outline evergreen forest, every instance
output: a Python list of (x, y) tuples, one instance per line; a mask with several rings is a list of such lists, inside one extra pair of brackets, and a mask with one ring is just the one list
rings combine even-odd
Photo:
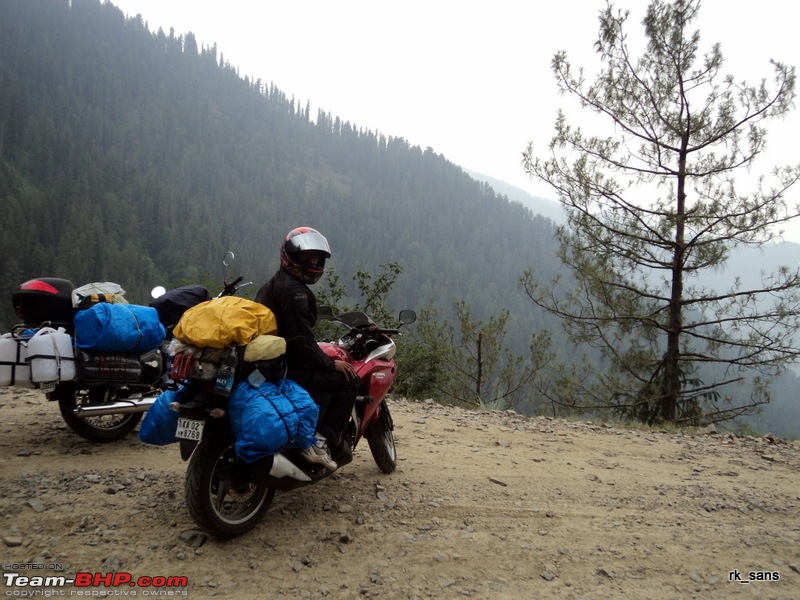
[[(551, 250), (551, 223), (480, 183), (430, 148), (411, 147), (404, 139), (370, 131), (321, 111), (316, 115), (270, 83), (240, 76), (216, 47), (199, 49), (193, 35), (149, 31), (142, 19), (126, 19), (120, 9), (99, 0), (9, 1), (0, 6), (0, 188), (4, 208), (0, 252), (5, 293), (30, 276), (62, 276), (77, 284), (109, 280), (122, 284), (133, 301), (143, 302), (152, 285), (221, 278), (221, 258), (229, 248), (237, 254), (235, 268), (260, 283), (277, 268), (277, 250), (285, 232), (301, 224), (316, 227), (328, 236), (335, 256), (329, 263), (345, 281), (357, 270), (375, 271), (384, 262), (398, 262), (404, 270), (391, 299), (393, 305), (416, 308), (432, 298), (444, 307), (461, 298), (476, 306), (508, 307), (519, 313), (525, 304), (517, 290), (517, 279), (526, 265), (551, 272), (557, 268)], [(3, 311), (4, 326), (14, 316)]]
[[(10, 300), (0, 304), (0, 324), (5, 332), (16, 322), (9, 296), (17, 285), (33, 277), (66, 277), (76, 285), (111, 280), (126, 288), (128, 301), (147, 304), (153, 285), (169, 287), (194, 282), (220, 286), (224, 273), (221, 259), (228, 249), (237, 253), (233, 269), (255, 283), (245, 295), (251, 295), (278, 267), (278, 247), (287, 231), (299, 225), (313, 226), (328, 236), (334, 255), (328, 263), (351, 294), (356, 272), (378, 273), (383, 265), (396, 262), (402, 270), (387, 299), (393, 310), (434, 306), (443, 319), (452, 318), (456, 302), (467, 302), (475, 319), (487, 319), (508, 310), (508, 345), (524, 353), (533, 332), (559, 326), (534, 308), (518, 287), (521, 274), (529, 268), (542, 280), (552, 279), (561, 269), (554, 250), (553, 222), (474, 178), (432, 148), (413, 147), (403, 137), (364, 129), (354, 122), (321, 110), (311, 115), (310, 105), (264, 80), (241, 74), (218, 47), (200, 47), (192, 32), (152, 31), (141, 17), (128, 18), (110, 2), (99, 0), (2, 0), (0, 6), (0, 293)], [(572, 360), (581, 353), (555, 343), (560, 360)], [(792, 374), (784, 387), (797, 389)]]

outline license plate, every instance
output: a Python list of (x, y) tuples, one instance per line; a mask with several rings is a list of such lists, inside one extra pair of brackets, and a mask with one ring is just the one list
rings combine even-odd
[(178, 419), (178, 423), (175, 435), (178, 439), (182, 439), (194, 441), (200, 441), (202, 438), (202, 434), (205, 423), (204, 421), (181, 417)]

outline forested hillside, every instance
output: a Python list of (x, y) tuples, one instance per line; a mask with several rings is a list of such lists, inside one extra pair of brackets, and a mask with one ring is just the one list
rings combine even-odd
[[(118, 8), (95, 0), (7, 0), (0, 4), (0, 183), (4, 211), (0, 241), (4, 294), (26, 278), (48, 275), (67, 277), (77, 284), (108, 279), (124, 285), (133, 301), (143, 301), (150, 286), (220, 276), (220, 258), (228, 248), (237, 252), (236, 269), (259, 282), (277, 268), (277, 247), (285, 232), (300, 224), (315, 226), (327, 235), (335, 251), (331, 264), (346, 283), (357, 270), (376, 271), (381, 263), (398, 262), (404, 269), (391, 300), (393, 304), (417, 308), (432, 298), (445, 310), (457, 299), (468, 299), (478, 315), (505, 307), (519, 315), (531, 308), (518, 294), (516, 280), (527, 265), (549, 273), (555, 270), (549, 221), (502, 197), (433, 150), (410, 146), (403, 138), (360, 129), (355, 124), (323, 112), (315, 113), (271, 84), (239, 75), (217, 47), (199, 49), (192, 33), (150, 32), (143, 20), (126, 18)], [(7, 304), (3, 324), (14, 319)]]

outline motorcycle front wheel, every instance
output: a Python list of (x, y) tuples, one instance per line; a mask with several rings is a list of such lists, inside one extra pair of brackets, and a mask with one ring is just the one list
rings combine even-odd
[(101, 385), (79, 390), (73, 384), (63, 383), (57, 386), (54, 392), (58, 402), (60, 412), (64, 421), (71, 430), (90, 442), (108, 443), (119, 440), (135, 429), (142, 417), (143, 413), (126, 413), (88, 417), (78, 417), (74, 411), (79, 405), (96, 404), (116, 400), (116, 392), (109, 387)]
[(233, 436), (223, 434), (210, 435), (201, 441), (193, 452), (188, 466), (185, 484), (185, 497), (188, 510), (192, 518), (201, 529), (220, 539), (229, 539), (247, 532), (259, 524), (275, 497), (275, 489), (253, 481), (248, 467), (235, 453)]
[(393, 425), (387, 404), (384, 402), (380, 408), (378, 419), (369, 426), (363, 435), (367, 440), (373, 457), (377, 465), (382, 472), (387, 474), (392, 472), (396, 469), (397, 463), (397, 455), (393, 433)]

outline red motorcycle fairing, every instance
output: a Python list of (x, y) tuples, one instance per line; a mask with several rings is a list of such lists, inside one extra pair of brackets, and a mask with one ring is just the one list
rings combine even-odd
[(342, 360), (353, 365), (362, 382), (359, 398), (367, 402), (361, 415), (359, 437), (363, 435), (367, 428), (376, 420), (381, 402), (386, 395), (393, 382), (396, 368), (394, 361), (375, 358), (368, 360), (354, 361), (348, 350), (334, 343), (325, 342), (320, 344), (321, 349), (334, 360)]
[(347, 350), (333, 343), (327, 342), (322, 342), (318, 344), (322, 350), (330, 357), (335, 360), (342, 360), (348, 362), (353, 362)]
[(373, 364), (362, 373), (362, 369), (356, 368), (357, 372), (362, 378), (366, 377), (364, 384), (366, 390), (366, 394), (374, 398), (383, 398), (386, 394), (394, 379), (395, 367), (393, 363), (386, 363), (384, 364)]
[(354, 361), (347, 350), (333, 343), (326, 342), (319, 344), (322, 350), (334, 360), (341, 360), (353, 364), (357, 373), (365, 382), (364, 388), (366, 395), (378, 398), (382, 398), (386, 393), (392, 382), (395, 369), (394, 363), (378, 359), (374, 359), (367, 361)]

